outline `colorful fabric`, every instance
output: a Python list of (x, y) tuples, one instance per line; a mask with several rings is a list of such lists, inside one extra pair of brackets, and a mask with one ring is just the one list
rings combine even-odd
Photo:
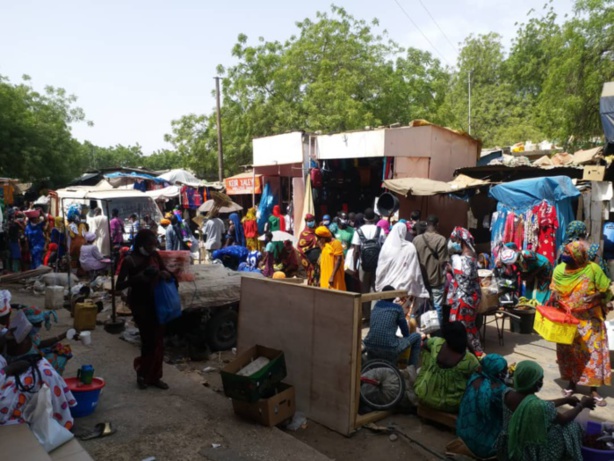
[(269, 219), (269, 222), (272, 222), (271, 218), (275, 218), (274, 220), (277, 224), (277, 228), (273, 228), (273, 223), (271, 226), (271, 231), (277, 230), (286, 231), (285, 225), (285, 221), (284, 217), (281, 213), (279, 205), (275, 205), (274, 207), (273, 205), (272, 215)]
[[(65, 382), (46, 359), (42, 358), (25, 372), (18, 376), (19, 380), (26, 389), (31, 386), (39, 390), (43, 383), (47, 385), (51, 391), (52, 417), (61, 425), (70, 430), (74, 421), (69, 408), (74, 407), (77, 403)], [(26, 405), (36, 394), (35, 392), (25, 392), (18, 387), (16, 376), (7, 376), (3, 370), (7, 364), (6, 360), (0, 355), (0, 425), (26, 424), (22, 416), (23, 409)]]
[(382, 219), (377, 222), (377, 227), (381, 228), (385, 235), (388, 235), (390, 231), (390, 224), (388, 220)]
[(552, 266), (546, 257), (533, 251), (525, 250), (520, 253), (517, 263), (520, 273), (521, 278), (525, 279), (527, 289), (528, 297), (535, 299), (542, 304), (546, 303), (550, 297), (550, 290), (549, 286), (551, 281), (552, 273)]
[(564, 245), (574, 241), (586, 238), (587, 234), (587, 228), (586, 224), (582, 221), (573, 221), (568, 224), (566, 229)]
[(474, 238), (470, 232), (466, 228), (456, 226), (452, 232), (450, 237), (454, 240), (459, 240), (464, 242), (472, 248), (475, 246)]
[[(310, 261), (307, 256), (307, 253), (317, 247), (317, 237), (315, 233), (315, 229), (306, 226), (300, 234), (297, 246), (300, 256), (300, 262), (306, 272), (307, 276), (308, 285), (313, 286), (316, 284), (315, 276), (316, 274), (314, 265)], [(306, 220), (308, 220), (306, 215)]]
[(239, 217), (237, 213), (230, 213), (229, 220), (233, 223), (234, 227), (234, 241), (236, 245), (246, 246), (246, 241), (243, 227), (241, 224)]
[[(320, 288), (329, 288), (342, 291), (346, 290), (343, 254), (343, 248), (341, 244), (338, 240), (332, 240), (324, 244), (320, 258)], [(340, 265), (334, 276), (332, 283), (329, 283), (334, 271), (335, 265), (335, 261), (339, 257), (341, 260)], [(324, 228), (329, 233), (328, 229)]]
[(328, 228), (324, 226), (320, 226), (315, 229), (315, 232), (316, 236), (324, 238), (332, 238), (332, 234)]
[(416, 379), (414, 388), (416, 396), (421, 404), (437, 410), (454, 413), (459, 410), (461, 400), (466, 389), (468, 380), (481, 367), (478, 359), (472, 354), (466, 353), (456, 366), (449, 368), (441, 368), (438, 363), (438, 356), (445, 342), (444, 338), (431, 338), (426, 343), (426, 347), (422, 349), (422, 365)]
[(476, 258), (466, 255), (460, 255), (460, 268), (454, 268), (454, 277), (453, 292), (450, 298), (452, 302), (450, 313), (450, 321), (460, 321), (465, 325), (470, 346), (474, 353), (479, 356), (483, 354), (483, 350), (480, 342), (478, 329), (476, 325), (477, 309), (481, 300), (481, 288), (479, 283), (477, 263)]
[(34, 325), (39, 323), (44, 324), (45, 330), (50, 330), (51, 326), (51, 319), (53, 318), (57, 324), (58, 318), (56, 312), (52, 310), (44, 312), (37, 308), (33, 306), (23, 308), (22, 310), (29, 322)]
[(10, 314), (11, 310), (10, 302), (11, 300), (11, 292), (8, 290), (0, 290), (0, 317), (2, 317), (8, 314)]
[(559, 224), (556, 207), (553, 206), (544, 201), (533, 211), (537, 212), (537, 217), (539, 221), (539, 228), (537, 252), (547, 258), (550, 264), (554, 264), (556, 256), (556, 234)]
[(501, 432), (503, 421), (502, 396), (507, 388), (501, 377), (507, 368), (507, 361), (501, 356), (497, 354), (489, 354), (481, 360), (481, 370), (473, 374), (468, 383), (460, 405), (456, 429), (457, 434), (474, 455), (480, 458), (489, 458), (496, 455), (496, 442)]
[[(611, 384), (611, 367), (607, 336), (605, 325), (605, 313), (604, 304), (610, 300), (611, 296), (609, 289), (610, 281), (596, 263), (588, 263), (583, 267), (572, 270), (567, 269), (566, 264), (562, 263), (555, 268), (552, 280), (551, 289), (558, 294), (560, 305), (565, 308), (570, 310), (571, 314), (579, 321), (577, 333), (572, 344), (568, 345), (557, 344), (557, 357), (561, 378), (582, 385), (598, 387)], [(579, 242), (572, 242), (570, 250), (574, 252), (579, 260), (583, 259), (581, 248), (587, 249)]]
[(31, 257), (31, 269), (35, 269), (42, 265), (46, 241), (43, 230), (44, 225), (44, 221), (39, 222), (41, 223), (36, 224), (29, 222), (26, 227), (25, 232), (29, 245)]
[(519, 254), (518, 252), (513, 250), (513, 249), (506, 247), (504, 247), (499, 253), (499, 258), (500, 262), (506, 265), (508, 265), (515, 264), (518, 258)]

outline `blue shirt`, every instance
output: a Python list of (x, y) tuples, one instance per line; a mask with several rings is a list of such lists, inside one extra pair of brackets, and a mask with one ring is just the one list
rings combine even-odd
[(399, 327), (404, 338), (410, 335), (408, 326), (403, 309), (401, 306), (392, 302), (382, 300), (377, 302), (371, 314), (370, 321), (370, 328), (369, 332), (364, 340), (364, 344), (369, 348), (396, 349), (400, 339), (395, 335)]

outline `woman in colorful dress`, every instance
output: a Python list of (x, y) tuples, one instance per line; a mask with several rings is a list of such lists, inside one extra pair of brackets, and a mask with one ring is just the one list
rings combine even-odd
[[(63, 379), (45, 358), (32, 352), (31, 337), (27, 336), (22, 342), (18, 344), (12, 336), (6, 342), (7, 360), (0, 354), (0, 426), (27, 423), (23, 418), (23, 411), (28, 402), (34, 397), (44, 383), (48, 386), (51, 392), (52, 417), (63, 427), (70, 430), (74, 421), (69, 408), (76, 406), (77, 402)], [(0, 337), (0, 343), (4, 342), (7, 335)]]
[(40, 218), (40, 216), (30, 218), (26, 226), (25, 231), (26, 238), (28, 239), (31, 257), (31, 269), (37, 269), (42, 263), (46, 241), (44, 232), (45, 228), (45, 220)]
[(332, 234), (325, 226), (321, 226), (316, 229), (315, 233), (318, 238), (318, 244), (322, 250), (320, 258), (320, 287), (344, 291), (346, 290), (344, 267), (343, 248), (340, 241), (333, 239)]
[(576, 392), (576, 385), (589, 386), (598, 406), (606, 406), (606, 401), (598, 394), (598, 387), (611, 385), (611, 366), (605, 322), (607, 311), (606, 304), (611, 299), (610, 282), (598, 265), (588, 261), (588, 249), (585, 242), (573, 241), (566, 245), (561, 257), (563, 262), (555, 268), (551, 286), (553, 296), (561, 308), (567, 310), (579, 321), (578, 330), (571, 345), (557, 344), (557, 357), (561, 378), (569, 382), (564, 394), (571, 395)]
[[(576, 397), (571, 396), (552, 401), (542, 400), (535, 395), (543, 387), (543, 368), (535, 362), (526, 360), (518, 363), (514, 375), (514, 388), (506, 390), (503, 396), (503, 428), (497, 444), (497, 460), (502, 461), (561, 461), (565, 460), (582, 461), (581, 445), (582, 433), (581, 427), (574, 420), (584, 408), (595, 409), (594, 399), (585, 396), (580, 402)], [(558, 413), (557, 408), (564, 405), (569, 405), (575, 407), (564, 413)]]
[(258, 250), (258, 230), (256, 218), (256, 208), (254, 207), (248, 210), (245, 217), (243, 218), (242, 222), (244, 234), (246, 241), (246, 245), (249, 250), (252, 251)]
[(314, 257), (309, 256), (313, 254), (311, 250), (316, 250), (318, 247), (317, 237), (315, 233), (315, 229), (316, 225), (315, 216), (311, 214), (305, 214), (305, 227), (299, 236), (297, 247), (301, 258), (300, 262), (306, 272), (307, 276), (308, 285), (313, 286), (317, 286), (316, 271), (316, 266), (313, 261)]
[(460, 406), (456, 429), (457, 434), (474, 456), (481, 459), (486, 459), (495, 456), (497, 451), (496, 444), (502, 429), (502, 420), (503, 416), (502, 409), (503, 395), (507, 388), (504, 381), (507, 374), (508, 367), (507, 362), (503, 357), (497, 354), (489, 354), (480, 361), (481, 370), (473, 374), (469, 380), (463, 397)]
[(458, 321), (462, 322), (466, 328), (470, 348), (477, 357), (483, 356), (483, 351), (479, 337), (478, 329), (476, 325), (477, 309), (481, 299), (481, 290), (479, 282), (477, 264), (477, 257), (474, 247), (474, 239), (470, 232), (466, 229), (461, 227), (456, 227), (451, 234), (450, 240), (455, 243), (460, 243), (461, 247), (460, 264), (460, 269), (454, 269), (454, 277), (455, 281), (453, 294), (451, 295), (452, 303), (450, 313), (450, 322)]
[(536, 299), (540, 304), (545, 304), (548, 300), (550, 296), (550, 283), (552, 276), (552, 266), (547, 257), (530, 250), (524, 250), (519, 253), (516, 265), (518, 267), (521, 279), (525, 281), (526, 285), (527, 297), (532, 299)]

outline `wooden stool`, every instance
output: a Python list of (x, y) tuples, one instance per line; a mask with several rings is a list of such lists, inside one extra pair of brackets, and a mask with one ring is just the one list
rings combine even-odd
[(432, 421), (445, 426), (455, 431), (456, 429), (456, 424), (458, 416), (457, 414), (449, 413), (430, 408), (422, 405), (418, 405), (417, 414), (419, 417), (429, 421)]

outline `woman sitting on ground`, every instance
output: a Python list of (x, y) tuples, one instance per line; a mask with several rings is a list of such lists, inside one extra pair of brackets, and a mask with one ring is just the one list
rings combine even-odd
[[(522, 461), (539, 461), (582, 460), (581, 446), (582, 430), (574, 420), (584, 408), (595, 409), (594, 398), (586, 396), (580, 401), (575, 397), (571, 396), (552, 401), (541, 400), (535, 394), (543, 387), (543, 368), (535, 362), (527, 360), (518, 363), (514, 376), (514, 389), (508, 389), (503, 395), (503, 430), (498, 442), (497, 460)], [(556, 412), (558, 407), (567, 404), (575, 407), (564, 413)]]
[(481, 371), (474, 373), (468, 381), (464, 396), (461, 401), (457, 422), (456, 433), (475, 457), (486, 459), (496, 456), (496, 442), (501, 432), (503, 415), (502, 404), (502, 397), (507, 388), (504, 381), (508, 368), (507, 361), (501, 356), (497, 354), (491, 354), (484, 357), (481, 361)]
[(79, 260), (81, 268), (86, 272), (106, 270), (109, 266), (108, 262), (104, 262), (104, 257), (100, 252), (98, 248), (94, 243), (96, 236), (94, 233), (88, 232), (85, 235), (85, 239), (86, 243), (80, 248), (80, 255)]
[(27, 336), (21, 343), (17, 343), (11, 332), (0, 338), (0, 349), (4, 349), (5, 342), (8, 360), (0, 355), (0, 426), (5, 425), (22, 424), (26, 422), (23, 418), (23, 411), (28, 402), (32, 399), (41, 388), (42, 384), (46, 384), (50, 390), (53, 418), (64, 427), (70, 430), (73, 425), (73, 418), (70, 412), (70, 407), (74, 407), (77, 403), (62, 377), (58, 374), (47, 360), (39, 355), (33, 347), (31, 337)]
[(415, 383), (415, 392), (420, 404), (441, 411), (453, 413), (458, 412), (461, 401), (466, 388), (468, 379), (481, 368), (477, 358), (467, 351), (468, 340), (465, 326), (460, 322), (456, 321), (443, 325), (442, 330), (443, 338), (436, 337), (428, 339), (423, 346), (422, 364)]

